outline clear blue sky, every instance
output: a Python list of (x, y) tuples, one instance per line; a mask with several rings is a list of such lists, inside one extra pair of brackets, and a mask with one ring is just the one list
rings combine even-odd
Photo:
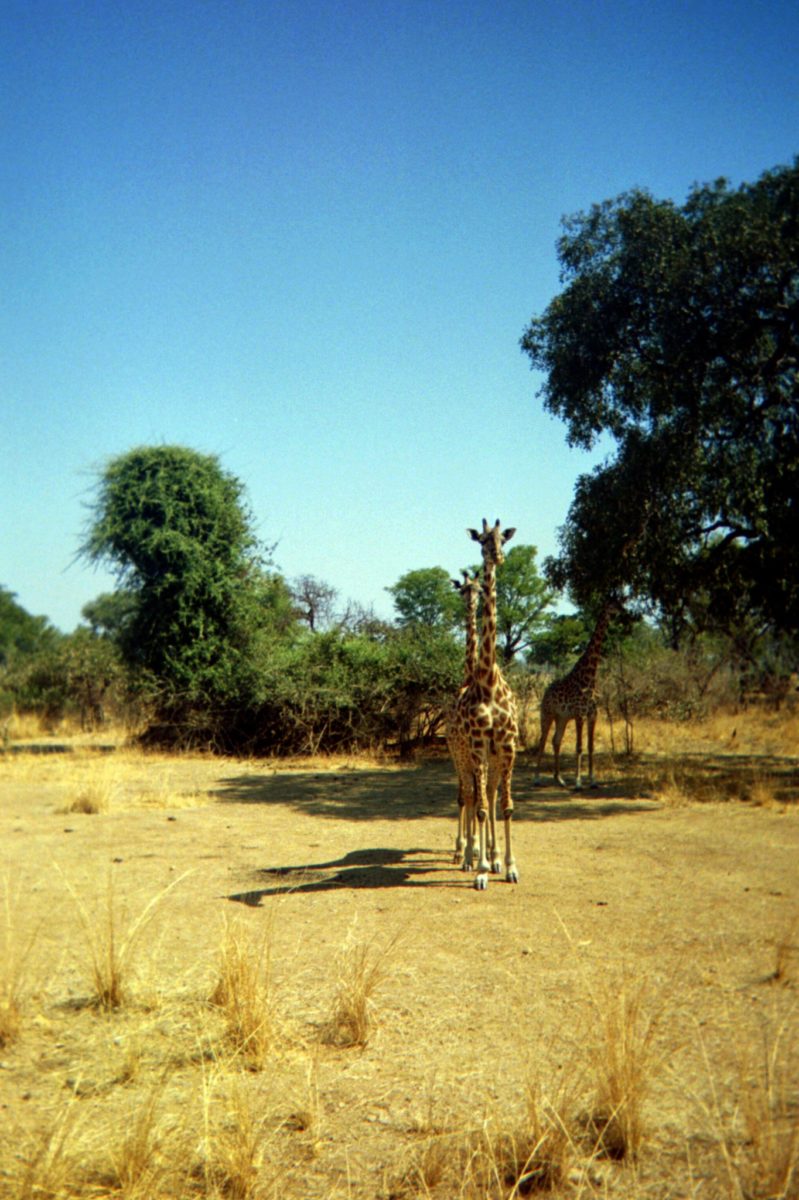
[(275, 562), (288, 578), (311, 573), (385, 616), (392, 612), (385, 588), (410, 569), (440, 564), (453, 574), (475, 558), (464, 528), (499, 517), (544, 556), (555, 551), (577, 475), (598, 460), (566, 447), (564, 427), (544, 413), (519, 337), (559, 290), (556, 247), (561, 218), (637, 185), (682, 204), (692, 184), (726, 176), (736, 185), (790, 160), (799, 148), (799, 7), (794, 0), (577, 0), (279, 3), (263, 0), (4, 0), (0, 22), (2, 228), (0, 580), (28, 610), (72, 630), (84, 603), (112, 586), (111, 576), (74, 562), (98, 470), (112, 456), (140, 444), (179, 443), (214, 454), (245, 484), (262, 539), (279, 542)]

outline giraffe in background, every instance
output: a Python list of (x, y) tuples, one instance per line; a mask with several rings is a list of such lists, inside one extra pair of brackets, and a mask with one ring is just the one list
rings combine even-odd
[(582, 787), (582, 735), (584, 721), (587, 728), (589, 771), (589, 787), (596, 786), (593, 773), (594, 734), (598, 708), (596, 682), (603, 642), (611, 619), (622, 607), (616, 599), (609, 599), (603, 606), (589, 642), (580, 659), (566, 676), (555, 680), (547, 687), (542, 698), (540, 713), (540, 740), (538, 744), (535, 783), (540, 783), (540, 768), (549, 731), (553, 724), (554, 779), (563, 787), (567, 786), (560, 773), (560, 747), (568, 721), (574, 720), (576, 729), (576, 790)]
[[(467, 798), (467, 843), (464, 859), (464, 869), (470, 869), (473, 859), (475, 814), (479, 836), (478, 860), (475, 887), (483, 891), (487, 886), (489, 872), (502, 870), (497, 851), (495, 825), (497, 787), (501, 788), (505, 841), (505, 877), (508, 882), (518, 882), (518, 873), (511, 846), (511, 827), (513, 808), (511, 785), (518, 731), (514, 698), (498, 667), (496, 659), (496, 568), (504, 562), (503, 545), (515, 534), (515, 528), (501, 530), (499, 520), (491, 528), (483, 518), (483, 531), (468, 530), (471, 537), (481, 545), (483, 561), (483, 606), (480, 644), (473, 679), (458, 697), (453, 720), (457, 735), (468, 747), (474, 786)], [(492, 862), (488, 858), (488, 849), (492, 846)]]
[[(455, 720), (455, 707), (447, 716), (447, 742), (458, 778), (458, 825), (453, 862), (459, 863), (466, 869), (464, 858), (467, 843), (467, 814), (474, 811), (474, 804), (469, 810), (467, 797), (474, 794), (474, 778), (468, 741), (463, 737), (461, 728)], [(478, 658), (477, 623), (477, 602), (481, 586), (479, 572), (471, 576), (467, 570), (462, 570), (463, 581), (452, 580), (453, 587), (464, 598), (466, 614), (466, 638), (464, 676), (459, 696), (469, 687), (473, 680)]]

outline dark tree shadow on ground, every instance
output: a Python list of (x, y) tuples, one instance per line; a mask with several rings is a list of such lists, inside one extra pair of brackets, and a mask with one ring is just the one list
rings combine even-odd
[[(222, 779), (214, 794), (220, 802), (286, 806), (309, 815), (357, 821), (378, 819), (404, 821), (434, 817), (456, 818), (456, 792), (453, 770), (448, 762), (432, 760), (407, 769), (328, 772), (288, 772), (284, 774), (253, 774)], [(658, 808), (658, 804), (624, 781), (602, 784), (595, 790), (571, 791), (555, 786), (535, 787), (532, 781), (532, 772), (527, 764), (520, 764), (513, 781), (514, 821), (594, 820), (616, 815), (642, 813)]]
[[(456, 794), (452, 768), (447, 761), (434, 759), (401, 770), (289, 771), (283, 774), (254, 774), (224, 779), (215, 794), (222, 803), (282, 806), (308, 815), (352, 821), (443, 819), (452, 822), (453, 841), (456, 811)], [(646, 816), (664, 808), (655, 795), (652, 780), (658, 772), (683, 771), (692, 784), (692, 794), (701, 801), (703, 781), (717, 800), (729, 786), (731, 799), (747, 776), (768, 776), (777, 792), (796, 797), (799, 778), (796, 759), (687, 755), (658, 762), (649, 759), (627, 762), (622, 771), (609, 760), (598, 763), (599, 787), (579, 792), (561, 788), (545, 778), (545, 786), (536, 786), (529, 754), (520, 760), (514, 776), (514, 822), (596, 821), (618, 816)], [(287, 893), (315, 893), (341, 889), (380, 889), (404, 887), (463, 888), (469, 881), (445, 853), (416, 847), (412, 849), (376, 848), (354, 850), (333, 861), (263, 869), (257, 874), (263, 885), (227, 898), (251, 906), (259, 906), (264, 898)], [(492, 886), (502, 886), (501, 875)]]

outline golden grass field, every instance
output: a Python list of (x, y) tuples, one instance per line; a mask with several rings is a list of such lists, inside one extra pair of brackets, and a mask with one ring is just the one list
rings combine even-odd
[(368, 760), (277, 762), (144, 755), (107, 736), (46, 738), (17, 724), (0, 765), (0, 1197), (276, 1200), (507, 1200), (523, 1196), (762, 1200), (799, 1194), (799, 716), (757, 710), (694, 726), (637, 725), (635, 759), (612, 759), (599, 727), (598, 790), (578, 793), (533, 785), (529, 751), (519, 758), (515, 778), (514, 847), (522, 881), (516, 887), (494, 877), (483, 894), (451, 863), (456, 824), (453, 771), (443, 754), (407, 766)]

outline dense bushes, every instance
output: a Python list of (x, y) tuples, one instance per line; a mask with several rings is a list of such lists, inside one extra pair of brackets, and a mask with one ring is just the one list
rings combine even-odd
[(459, 686), (462, 673), (462, 649), (452, 635), (417, 628), (391, 631), (379, 640), (338, 630), (280, 638), (262, 646), (261, 669), (254, 673), (252, 691), (238, 704), (223, 706), (199, 703), (196, 696), (181, 707), (178, 697), (156, 699), (155, 716), (144, 737), (148, 743), (210, 746), (219, 751), (256, 754), (303, 754), (390, 749), (403, 755), (430, 741), (441, 728), (444, 710)]

